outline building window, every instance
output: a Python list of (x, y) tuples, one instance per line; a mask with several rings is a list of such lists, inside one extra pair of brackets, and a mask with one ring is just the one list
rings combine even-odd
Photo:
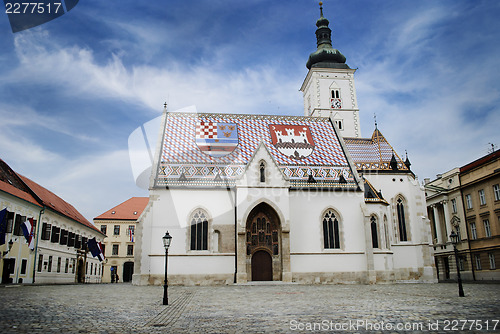
[(488, 255), (489, 259), (490, 269), (496, 269), (495, 258), (494, 253), (489, 253)]
[(63, 245), (67, 245), (68, 241), (68, 231), (63, 229), (62, 229), (60, 233), (60, 244)]
[(459, 269), (462, 271), (466, 270), (465, 269), (465, 262), (464, 257), (459, 257)]
[(340, 249), (340, 241), (339, 222), (333, 210), (328, 210), (325, 214), (323, 220), (323, 225), (324, 247), (326, 249)]
[(106, 246), (105, 248), (106, 245), (104, 244), (99, 245), (101, 246), (102, 252), (104, 256), (106, 256), (105, 254), (105, 250)]
[(27, 263), (27, 259), (22, 259), (21, 264), (21, 269), (20, 274), (22, 275), (26, 275)]
[(112, 254), (113, 256), (117, 256), (119, 251), (119, 245), (115, 244), (113, 244), (112, 247)]
[(120, 235), (120, 225), (114, 225), (114, 235)]
[(72, 262), (72, 271), (73, 275), (75, 273), (76, 261), (73, 257)]
[(476, 254), (478, 255), (474, 255), (474, 257), (477, 271), (478, 270), (482, 270), (480, 255)]
[(69, 267), (69, 260), (70, 259), (66, 258), (65, 263), (65, 273), (68, 273)]
[(191, 231), (190, 250), (208, 250), (208, 222), (205, 213), (201, 210), (197, 210), (193, 215), (191, 221), (191, 226), (190, 224)]
[(371, 222), (371, 227), (372, 243), (372, 247), (375, 248), (379, 248), (378, 233), (377, 223), (376, 218), (375, 216), (372, 216), (370, 220)]
[(475, 240), (476, 238), (477, 240), (477, 233), (476, 224), (472, 222), (471, 224), (470, 222), (471, 235), (471, 239)]
[(129, 241), (132, 242), (134, 242), (135, 226), (133, 225), (129, 225), (128, 228)]
[(68, 241), (67, 246), (72, 247), (76, 246), (75, 245), (75, 233), (71, 232), (69, 232), (68, 235)]
[(107, 231), (107, 225), (101, 225), (100, 229), (103, 234), (106, 235)]
[(452, 209), (452, 213), (457, 213), (457, 210), (456, 199), (452, 199), (451, 201)]
[(473, 208), (471, 195), (469, 194), (468, 194), (465, 196), (467, 209), (471, 209)]
[(43, 254), (39, 254), (37, 269), (37, 272), (41, 272), (43, 267)]
[(260, 173), (260, 182), (265, 182), (265, 163), (263, 162), (260, 163), (260, 169), (259, 167)]
[(484, 227), (485, 231), (485, 237), (491, 237), (491, 230), (490, 223), (488, 219), (484, 219), (483, 222)]
[(51, 228), (52, 228), (51, 224), (45, 223), (43, 223), (42, 226), (42, 232), (41, 239), (44, 240), (50, 240), (51, 236)]
[(331, 92), (330, 104), (332, 109), (341, 109), (342, 107), (342, 101), (340, 97), (340, 90), (338, 89), (332, 89)]
[(408, 241), (407, 232), (406, 219), (403, 200), (399, 197), (397, 200), (397, 212), (398, 224), (400, 241)]
[(60, 228), (56, 227), (57, 226), (52, 226), (51, 238), (51, 242), (54, 243), (59, 243), (60, 235)]
[(14, 212), (7, 212), (7, 220), (6, 233), (12, 233), (13, 229), (15, 214)]
[(458, 226), (455, 227), (456, 233), (458, 236), (458, 240), (460, 241), (462, 240), (461, 235), (460, 226), (456, 225)]
[(500, 185), (498, 184), (494, 185), (493, 184), (493, 188), (495, 201), (499, 201), (500, 199)]
[(61, 270), (61, 264), (62, 260), (61, 257), (58, 257), (57, 266), (57, 272), (59, 273)]
[(133, 256), (133, 250), (134, 246), (132, 245), (127, 245), (127, 256)]
[(15, 221), (13, 234), (17, 236), (22, 236), (23, 234), (21, 227), (21, 223), (22, 224), (26, 221), (26, 217), (25, 216), (17, 215), (16, 214)]
[(483, 189), (482, 189), (478, 191), (480, 201), (480, 205), (485, 205), (486, 203), (485, 193)]
[(52, 258), (54, 257), (50, 256), (49, 257), (48, 262), (48, 266), (47, 271), (50, 272), (52, 271)]

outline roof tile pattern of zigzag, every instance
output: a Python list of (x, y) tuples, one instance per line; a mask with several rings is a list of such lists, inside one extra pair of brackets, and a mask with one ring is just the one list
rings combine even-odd
[(398, 164), (398, 170), (408, 170), (402, 160), (397, 154), (379, 130), (375, 129), (371, 138), (344, 138), (346, 146), (358, 170), (390, 170), (390, 163), (393, 153)]
[[(165, 135), (162, 147), (159, 175), (161, 180), (178, 178), (181, 174), (188, 179), (196, 177), (201, 178), (213, 178), (218, 175), (236, 178), (241, 175), (261, 142), (265, 145), (271, 155), (286, 176), (293, 180), (305, 180), (311, 173), (317, 180), (338, 180), (341, 174), (350, 183), (354, 182), (350, 173), (347, 159), (333, 128), (331, 121), (327, 118), (321, 118), (290, 116), (279, 116), (220, 114), (167, 113)], [(196, 135), (200, 125), (208, 123), (235, 124), (238, 132), (238, 140), (237, 145), (231, 153), (223, 156), (215, 157), (205, 153), (197, 146)], [(314, 148), (311, 153), (300, 159), (295, 159), (283, 153), (272, 143), (271, 128), (273, 126), (288, 125), (297, 129), (306, 127), (313, 142)]]

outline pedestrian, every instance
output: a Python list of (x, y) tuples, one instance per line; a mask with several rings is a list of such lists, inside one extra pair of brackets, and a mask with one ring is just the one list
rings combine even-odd
[(116, 275), (116, 279), (115, 283), (118, 283), (119, 279), (119, 277), (117, 273)]

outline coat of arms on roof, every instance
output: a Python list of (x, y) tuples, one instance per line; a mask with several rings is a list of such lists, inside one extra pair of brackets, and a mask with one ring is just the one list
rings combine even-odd
[(230, 154), (238, 145), (238, 131), (237, 124), (233, 123), (210, 122), (206, 121), (199, 121), (196, 126), (196, 139), (195, 137), (196, 144), (201, 151), (206, 154), (215, 158), (224, 156)]
[(287, 125), (269, 124), (270, 132), (273, 145), (283, 154), (293, 159), (299, 160), (308, 157), (313, 151), (315, 146), (309, 127), (305, 125)]

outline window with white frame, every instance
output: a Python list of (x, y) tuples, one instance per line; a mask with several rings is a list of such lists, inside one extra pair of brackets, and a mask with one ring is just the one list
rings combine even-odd
[(500, 199), (500, 185), (498, 184), (494, 185), (493, 184), (493, 189), (495, 201), (499, 201)]
[(477, 231), (475, 222), (471, 222), (470, 225), (471, 235), (471, 239), (475, 240), (476, 238), (477, 240)]
[(471, 209), (473, 208), (471, 195), (469, 194), (468, 193), (465, 197), (466, 201), (466, 205), (467, 209)]
[(485, 237), (491, 237), (491, 229), (489, 219), (484, 219), (483, 222), (484, 227), (485, 231)]
[(371, 232), (372, 240), (372, 247), (375, 248), (379, 248), (378, 231), (378, 229), (377, 220), (375, 216), (372, 216), (370, 219)]
[(462, 271), (466, 270), (465, 269), (465, 261), (464, 257), (459, 257), (459, 269)]
[(485, 205), (486, 203), (486, 199), (484, 189), (482, 189), (478, 191), (480, 201), (480, 205)]
[(452, 209), (452, 213), (457, 213), (457, 208), (456, 199), (452, 199), (451, 201)]
[(398, 198), (397, 201), (397, 217), (398, 221), (399, 237), (400, 241), (408, 241), (407, 231), (407, 227), (405, 209), (405, 203), (402, 198)]
[(494, 253), (489, 253), (488, 255), (489, 259), (490, 269), (496, 269), (496, 266)]

